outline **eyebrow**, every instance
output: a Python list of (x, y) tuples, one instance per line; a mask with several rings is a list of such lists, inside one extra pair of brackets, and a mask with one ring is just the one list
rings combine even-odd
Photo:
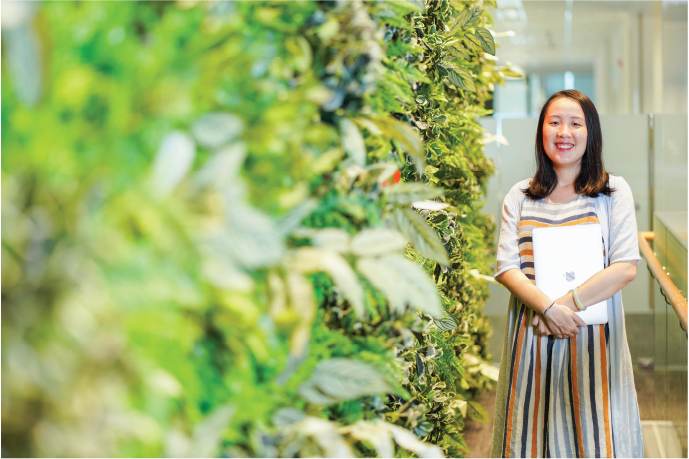
[[(552, 114), (547, 117), (547, 118), (551, 118), (555, 117), (559, 118), (561, 117), (560, 115)], [(572, 118), (576, 119), (581, 120), (583, 121), (584, 119), (578, 116), (572, 116)]]

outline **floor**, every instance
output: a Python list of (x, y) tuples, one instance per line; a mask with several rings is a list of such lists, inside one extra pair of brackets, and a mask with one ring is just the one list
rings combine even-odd
[(491, 458), (491, 452), (492, 431), (494, 418), (495, 402), (495, 391), (491, 391), (478, 396), (477, 401), (484, 405), (488, 411), (490, 419), (489, 423), (481, 423), (469, 420), (465, 420), (465, 426), (464, 437), (470, 449), (470, 453), (465, 456), (469, 458)]

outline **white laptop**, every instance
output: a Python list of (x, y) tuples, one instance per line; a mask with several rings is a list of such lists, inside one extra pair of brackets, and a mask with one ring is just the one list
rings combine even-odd
[[(604, 269), (604, 259), (601, 226), (593, 223), (570, 226), (536, 228), (532, 229), (532, 237), (535, 275), (537, 287), (552, 300), (560, 298), (574, 288), (580, 286), (598, 272)], [(590, 306), (586, 310), (577, 313), (587, 325), (603, 324), (608, 322), (607, 305), (607, 300)]]

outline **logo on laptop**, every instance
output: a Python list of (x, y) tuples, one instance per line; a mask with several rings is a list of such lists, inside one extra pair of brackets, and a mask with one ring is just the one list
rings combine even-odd
[(564, 275), (567, 281), (570, 282), (574, 280), (575, 278), (575, 273), (573, 272), (566, 272)]

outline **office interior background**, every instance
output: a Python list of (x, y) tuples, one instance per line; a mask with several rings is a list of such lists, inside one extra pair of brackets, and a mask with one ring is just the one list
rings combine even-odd
[[(515, 183), (532, 175), (535, 170), (534, 145), (538, 115), (549, 95), (564, 89), (576, 89), (586, 94), (596, 105), (603, 129), (605, 166), (611, 174), (623, 176), (634, 192), (638, 231), (653, 231), (656, 237), (653, 249), (675, 285), (686, 296), (687, 266), (687, 1), (537, 1), (499, 0), (494, 15), (498, 61), (500, 65), (512, 64), (524, 73), (524, 78), (509, 78), (504, 86), (495, 86), (494, 114), (481, 121), (492, 137), (487, 138), (486, 155), (494, 160), (497, 173), (489, 181), (484, 211), (493, 215), (499, 230), (503, 197)], [(633, 361), (647, 457), (687, 457), (687, 337), (672, 307), (667, 304), (644, 259), (639, 265), (636, 279), (623, 289), (627, 335)], [(494, 282), (486, 309), (494, 330), (490, 345), (494, 363), (498, 366), (503, 342), (509, 291)]]

